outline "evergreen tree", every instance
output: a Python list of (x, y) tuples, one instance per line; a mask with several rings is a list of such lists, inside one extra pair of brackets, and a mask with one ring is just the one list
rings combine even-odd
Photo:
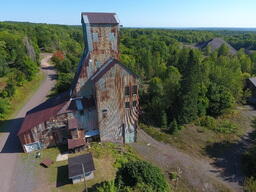
[(186, 70), (183, 76), (184, 76), (183, 80), (181, 82), (181, 88), (178, 105), (179, 103), (178, 118), (178, 122), (181, 124), (189, 123), (190, 122), (196, 118), (198, 113), (198, 105), (197, 107), (198, 102), (198, 98), (200, 89), (199, 84), (199, 73), (200, 55), (198, 51), (192, 50), (189, 53), (188, 61), (186, 65)]

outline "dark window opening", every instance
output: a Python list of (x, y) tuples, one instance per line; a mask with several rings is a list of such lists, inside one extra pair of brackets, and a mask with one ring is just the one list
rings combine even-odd
[(106, 109), (104, 109), (102, 110), (103, 118), (106, 118), (107, 116), (107, 111), (109, 110)]
[(125, 108), (128, 108), (126, 109), (130, 108), (130, 102), (125, 102)]
[(82, 110), (79, 111), (80, 115), (84, 115), (84, 111)]
[(130, 88), (131, 87), (127, 86), (125, 88), (125, 96), (129, 96), (130, 94)]
[(132, 94), (135, 95), (137, 94), (137, 88), (138, 90), (137, 85), (134, 85), (132, 88)]
[(137, 101), (133, 101), (133, 105), (132, 103), (133, 107), (135, 107), (137, 106)]

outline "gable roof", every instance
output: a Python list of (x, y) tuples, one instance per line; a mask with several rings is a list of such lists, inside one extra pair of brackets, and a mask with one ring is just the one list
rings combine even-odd
[(117, 19), (116, 13), (108, 13), (92, 12), (84, 12), (83, 11), (82, 16), (83, 19), (82, 19), (84, 23), (97, 24), (119, 24), (118, 17)]
[(139, 78), (139, 76), (133, 72), (127, 67), (123, 64), (118, 61), (119, 60), (113, 59), (112, 58), (110, 59), (98, 69), (99, 70), (95, 73), (94, 74), (91, 78), (92, 81), (96, 82), (108, 71), (116, 64), (120, 65), (123, 68), (131, 74), (136, 78)]
[(248, 79), (256, 88), (256, 77), (252, 77)]
[(58, 95), (58, 96), (51, 98), (27, 112), (27, 113), (23, 121), (19, 131), (18, 134), (19, 135), (28, 131), (32, 128), (43, 122), (48, 120), (52, 117), (56, 116), (60, 110), (64, 107), (69, 100), (69, 94), (68, 92), (64, 92), (64, 93)]
[(236, 54), (237, 50), (235, 49), (228, 43), (221, 38), (214, 38), (206, 42), (202, 42), (197, 44), (196, 47), (197, 47), (201, 49), (205, 48), (205, 47), (209, 46), (211, 47), (211, 51), (213, 51), (219, 48), (224, 44), (229, 48), (229, 53), (233, 55)]
[(86, 173), (96, 170), (95, 169), (95, 168), (92, 155), (93, 154), (90, 153), (86, 154), (78, 156), (71, 158), (68, 159), (68, 164), (69, 178), (71, 178), (77, 176), (83, 175), (83, 171), (82, 164), (83, 164), (85, 174)]

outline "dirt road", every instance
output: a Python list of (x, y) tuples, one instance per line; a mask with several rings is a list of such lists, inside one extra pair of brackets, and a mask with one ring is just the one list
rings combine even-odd
[(31, 109), (46, 100), (50, 90), (54, 87), (55, 83), (56, 74), (52, 66), (48, 63), (52, 55), (53, 54), (42, 54), (41, 67), (42, 72), (45, 74), (45, 78), (40, 86), (36, 92), (28, 101), (18, 113), (10, 120), (6, 123), (5, 128), (6, 126), (5, 132), (1, 133), (0, 138), (0, 192), (30, 192), (35, 191), (38, 185), (35, 175), (32, 169), (29, 169), (28, 165), (23, 164), (21, 157), (21, 147), (18, 139), (16, 135), (22, 121), (27, 111)]
[[(179, 168), (181, 168), (183, 178), (191, 188), (191, 191), (208, 192), (222, 191), (225, 188), (235, 192), (243, 192), (242, 184), (244, 176), (241, 170), (241, 155), (250, 143), (250, 135), (254, 133), (252, 126), (246, 132), (236, 143), (230, 145), (229, 149), (225, 151), (223, 155), (217, 156), (212, 156), (213, 160), (212, 163), (204, 159), (197, 159), (184, 152), (180, 151), (173, 146), (157, 141), (142, 130), (138, 130), (138, 142), (133, 144), (132, 145), (138, 154), (143, 158), (151, 162), (166, 172)], [(240, 110), (242, 114), (248, 119), (248, 124), (251, 124), (251, 120), (255, 118), (256, 110), (249, 106), (243, 106)]]

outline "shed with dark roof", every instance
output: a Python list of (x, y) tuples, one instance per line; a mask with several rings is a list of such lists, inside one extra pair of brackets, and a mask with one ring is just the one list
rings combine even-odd
[(68, 159), (68, 171), (69, 179), (72, 179), (72, 182), (75, 183), (82, 182), (85, 178), (85, 180), (89, 180), (94, 178), (94, 174), (93, 171), (95, 171), (95, 168), (92, 155), (93, 154), (89, 153), (87, 154), (86, 154), (78, 156), (71, 158)]

